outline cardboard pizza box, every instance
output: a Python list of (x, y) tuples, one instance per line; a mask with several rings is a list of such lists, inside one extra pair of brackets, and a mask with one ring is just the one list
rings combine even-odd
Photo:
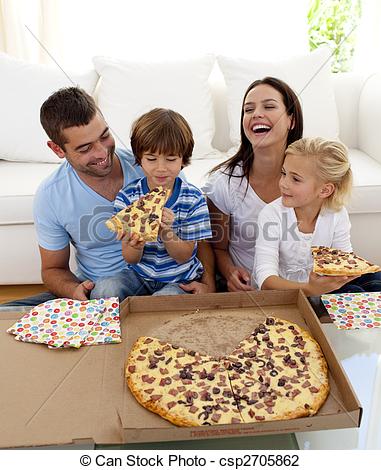
[[(300, 291), (277, 292), (273, 291), (261, 292), (173, 296), (169, 297), (136, 297), (128, 299), (121, 305), (122, 343), (61, 350), (50, 350), (46, 346), (19, 342), (5, 332), (22, 314), (17, 312), (1, 313), (0, 318), (0, 374), (2, 383), (0, 389), (0, 448), (24, 447), (53, 445), (58, 446), (101, 444), (117, 444), (263, 435), (304, 431), (356, 427), (360, 425), (361, 407), (349, 382), (304, 294)], [(131, 394), (124, 379), (125, 363), (130, 348), (139, 336), (157, 333), (193, 346), (225, 348), (233, 341), (239, 342), (245, 329), (250, 332), (250, 322), (265, 316), (273, 315), (295, 322), (311, 332), (322, 348), (328, 363), (331, 392), (325, 403), (316, 416), (284, 421), (203, 427), (180, 428), (141, 407)], [(202, 321), (197, 321), (197, 334), (192, 333), (192, 315), (204, 316), (208, 325), (208, 317), (233, 320), (235, 327), (228, 332), (224, 326), (203, 333)]]
[[(153, 413), (143, 408), (135, 399), (127, 388), (124, 408), (120, 414), (125, 440), (129, 442), (140, 442), (247, 436), (300, 432), (310, 430), (335, 429), (360, 426), (362, 410), (361, 406), (349, 382), (347, 377), (322, 329), (319, 321), (302, 291), (260, 291), (245, 293), (211, 294), (195, 296), (158, 297), (149, 299), (136, 297), (127, 300), (123, 305), (123, 312), (127, 314), (128, 324), (125, 338), (128, 351), (139, 336), (151, 335), (178, 345), (198, 350), (197, 344), (201, 345), (201, 351), (211, 354), (224, 353), (232, 350), (244, 336), (251, 332), (256, 321), (263, 321), (267, 315), (286, 319), (299, 325), (310, 332), (320, 345), (326, 358), (329, 368), (330, 393), (325, 403), (315, 416), (288, 420), (229, 425), (219, 425), (203, 427), (177, 427)], [(219, 330), (215, 321), (210, 324), (214, 327), (204, 333), (202, 328), (192, 332), (192, 322), (191, 318), (194, 313), (198, 322), (202, 316), (212, 316), (222, 320)], [(220, 340), (226, 336), (230, 339), (226, 345)], [(223, 316), (229, 317), (229, 322), (224, 324)], [(219, 341), (219, 351), (212, 347)], [(180, 315), (185, 320), (182, 325), (179, 321)]]

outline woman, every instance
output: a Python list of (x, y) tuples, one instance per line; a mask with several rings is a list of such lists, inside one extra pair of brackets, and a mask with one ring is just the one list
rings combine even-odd
[(263, 206), (280, 196), (279, 183), (285, 150), (288, 145), (302, 137), (303, 131), (303, 120), (301, 107), (298, 98), (291, 88), (281, 80), (269, 76), (251, 83), (244, 96), (241, 114), (241, 144), (236, 154), (227, 161), (217, 166), (211, 171), (211, 175), (203, 189), (207, 195), (214, 236), (213, 243), (218, 269), (227, 282), (227, 290), (232, 291), (251, 290), (251, 272), (253, 267), (257, 217)]

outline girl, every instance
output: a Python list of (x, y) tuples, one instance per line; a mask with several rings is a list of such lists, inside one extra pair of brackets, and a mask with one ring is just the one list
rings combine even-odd
[(364, 291), (368, 282), (373, 281), (373, 288), (381, 286), (381, 278), (378, 273), (365, 275), (359, 278), (343, 276), (320, 276), (311, 272), (313, 264), (310, 246), (321, 245), (351, 252), (352, 248), (350, 240), (350, 221), (344, 203), (349, 196), (352, 186), (352, 174), (345, 146), (338, 142), (326, 141), (320, 138), (310, 139), (305, 138), (292, 143), (286, 151), (279, 184), (281, 197), (263, 209), (258, 218), (258, 234), (253, 275), (260, 289), (303, 289), (307, 296), (319, 295), (342, 288), (343, 292), (353, 292)]
[(241, 113), (241, 144), (236, 154), (227, 161), (213, 169), (210, 177), (203, 189), (208, 198), (208, 203), (214, 236), (213, 243), (218, 269), (226, 281), (225, 289), (232, 291), (252, 290), (250, 283), (250, 274), (253, 267), (257, 217), (259, 213), (265, 205), (280, 196), (278, 184), (286, 146), (303, 136), (303, 120), (301, 107), (297, 96), (287, 84), (277, 78), (267, 77), (251, 84), (244, 95)]

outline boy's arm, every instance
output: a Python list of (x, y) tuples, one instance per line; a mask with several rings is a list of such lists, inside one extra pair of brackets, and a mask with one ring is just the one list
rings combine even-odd
[(161, 230), (161, 238), (170, 257), (174, 259), (177, 263), (181, 264), (187, 262), (191, 258), (195, 245), (195, 241), (185, 241), (180, 239), (174, 232), (171, 227), (163, 227)]

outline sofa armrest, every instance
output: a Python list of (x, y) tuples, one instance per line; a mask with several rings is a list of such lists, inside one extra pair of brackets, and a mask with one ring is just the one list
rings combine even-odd
[(366, 77), (362, 75), (353, 73), (337, 73), (332, 74), (335, 98), (339, 120), (339, 138), (348, 148), (358, 148), (358, 112), (361, 93)]
[(370, 75), (364, 84), (360, 97), (358, 119), (358, 148), (381, 163), (381, 144), (380, 133), (381, 111), (381, 73)]

